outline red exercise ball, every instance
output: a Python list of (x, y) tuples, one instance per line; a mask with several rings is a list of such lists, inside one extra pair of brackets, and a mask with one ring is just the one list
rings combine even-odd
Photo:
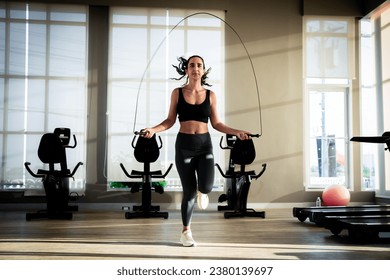
[(325, 206), (346, 206), (349, 204), (350, 200), (350, 193), (348, 189), (344, 186), (338, 185), (331, 185), (324, 190), (322, 194), (322, 199), (324, 207)]

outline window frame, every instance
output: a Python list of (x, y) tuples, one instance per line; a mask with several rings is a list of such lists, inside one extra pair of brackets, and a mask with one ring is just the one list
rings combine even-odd
[[(224, 23), (218, 19), (205, 14), (194, 17), (188, 16), (206, 11), (178, 9), (140, 8), (127, 8), (132, 12), (140, 11), (147, 19), (138, 24), (142, 28), (153, 28), (147, 32), (147, 36), (151, 36), (153, 29), (163, 30), (163, 41), (158, 40), (157, 44), (151, 45), (148, 37), (147, 57), (138, 74), (128, 79), (126, 77), (120, 78), (113, 77), (113, 58), (111, 52), (112, 48), (112, 26), (119, 26), (112, 22), (115, 10), (119, 10), (124, 13), (126, 8), (110, 7), (110, 44), (107, 104), (108, 115), (107, 120), (107, 133), (108, 137), (105, 169), (108, 191), (129, 191), (128, 187), (118, 187), (128, 182), (137, 181), (126, 177), (115, 158), (118, 158), (118, 153), (113, 152), (111, 141), (116, 137), (123, 137), (122, 142), (118, 142), (122, 153), (121, 158), (122, 162), (128, 171), (132, 169), (140, 170), (140, 163), (136, 162), (133, 155), (133, 149), (130, 144), (134, 136), (133, 129), (136, 131), (145, 126), (155, 125), (163, 120), (167, 115), (169, 107), (171, 93), (174, 88), (183, 85), (186, 80), (175, 81), (170, 78), (179, 77), (170, 64), (177, 64), (177, 57), (183, 55), (187, 56), (195, 54), (189, 46), (193, 36), (187, 36), (190, 31), (199, 32), (212, 31), (219, 32), (220, 37), (219, 44), (221, 58), (218, 60), (209, 54), (205, 57), (202, 53), (197, 53), (205, 58), (206, 68), (212, 67), (211, 75), (208, 82), (213, 85), (212, 89), (218, 96), (218, 110), (223, 120), (224, 118), (224, 63)], [(126, 118), (127, 123), (120, 132), (112, 132), (112, 126), (111, 122), (112, 114), (111, 106), (112, 84), (115, 80), (123, 82), (132, 81), (135, 87), (139, 86), (139, 99), (136, 106), (130, 105), (129, 110), (136, 108), (138, 111), (135, 116), (131, 115)], [(183, 32), (183, 48), (182, 53), (171, 53), (164, 58), (165, 74), (153, 77), (149, 74), (151, 65), (157, 57), (156, 53), (161, 44), (170, 44), (169, 39), (177, 31)], [(157, 134), (162, 138), (163, 146), (160, 152), (160, 157), (157, 162), (151, 164), (151, 169), (156, 170), (160, 169), (164, 172), (170, 164), (174, 163), (174, 143), (178, 129), (178, 120), (170, 130)], [(160, 104), (162, 109), (157, 118), (152, 116), (153, 112), (151, 106), (140, 114), (138, 106), (142, 106), (146, 99), (152, 100), (150, 82), (161, 82), (165, 96)], [(164, 180), (166, 184), (165, 191), (181, 191), (181, 183), (174, 164), (172, 169)], [(165, 13), (167, 17), (160, 25), (151, 23), (151, 16), (159, 12)], [(223, 166), (226, 159), (223, 151), (219, 149), (214, 149), (214, 160)], [(216, 172), (214, 186), (216, 190), (222, 190), (226, 180)], [(219, 147), (221, 134), (211, 129), (210, 132), (214, 147)], [(215, 22), (206, 25), (198, 20), (197, 17), (211, 19)], [(224, 11), (208, 11), (222, 18), (224, 17)], [(124, 27), (129, 26), (137, 29), (137, 24), (122, 23)], [(138, 89), (128, 88), (134, 92)], [(204, 49), (211, 48), (208, 44)], [(142, 75), (143, 69), (147, 72)], [(205, 39), (197, 41), (205, 42)], [(138, 85), (140, 81), (144, 84)]]
[[(374, 73), (372, 84), (374, 95), (376, 122), (374, 126), (377, 131), (367, 131), (361, 122), (360, 128), (362, 136), (379, 136), (384, 132), (389, 130), (389, 122), (388, 113), (385, 109), (390, 100), (389, 74), (390, 73), (388, 64), (389, 54), (383, 50), (388, 49), (390, 34), (390, 29), (389, 25), (390, 19), (390, 6), (388, 2), (361, 20), (362, 21), (371, 21), (371, 33), (370, 35), (372, 39), (371, 44), (373, 54), (371, 58), (373, 62), (371, 66)], [(377, 167), (376, 173), (377, 177), (376, 180), (378, 185), (374, 188), (376, 197), (385, 198), (389, 197), (390, 191), (390, 184), (388, 183), (390, 176), (389, 169), (385, 167), (389, 164), (388, 151), (384, 151), (385, 145), (369, 143), (360, 143), (360, 157), (363, 157), (363, 149), (368, 146), (372, 149), (376, 149), (377, 153), (377, 158), (375, 164)], [(361, 171), (362, 188), (364, 188), (364, 179), (363, 164), (361, 160)], [(362, 99), (364, 85), (360, 84), (361, 92), (360, 96)], [(361, 32), (361, 38), (363, 37)], [(363, 110), (362, 106), (360, 109)]]
[[(350, 121), (351, 117), (350, 113), (351, 95), (351, 88), (350, 84), (344, 85), (345, 86), (332, 84), (322, 85), (308, 84), (305, 90), (306, 94), (305, 95), (306, 103), (309, 103), (310, 93), (313, 91), (318, 92), (343, 94), (344, 106), (344, 137), (337, 137), (333, 138), (340, 141), (344, 140), (344, 146), (343, 148), (345, 152), (344, 156), (346, 169), (344, 171), (345, 175), (344, 182), (340, 184), (340, 179), (324, 179), (322, 183), (311, 183), (311, 162), (310, 143), (312, 139), (309, 132), (310, 130), (310, 121), (309, 104), (305, 106), (305, 156), (304, 183), (306, 191), (313, 191), (324, 190), (328, 185), (339, 184), (344, 185), (349, 189), (353, 191), (351, 159), (351, 146), (349, 142), (351, 131)], [(333, 178), (339, 178), (338, 176)]]
[[(77, 138), (77, 148), (67, 154), (68, 167), (75, 166), (78, 161), (85, 162), (86, 156), (87, 107), (88, 53), (88, 6), (82, 5), (73, 5), (0, 2), (4, 15), (0, 20), (4, 24), (5, 34), (5, 43), (3, 47), (4, 61), (4, 67), (0, 74), (0, 78), (3, 82), (3, 110), (0, 111), (3, 116), (0, 133), (2, 162), (0, 187), (0, 191), (24, 191), (26, 195), (41, 195), (43, 188), (41, 180), (33, 178), (25, 169), (23, 163), (27, 161), (31, 163), (31, 170), (46, 169), (46, 165), (41, 162), (37, 155), (37, 151), (40, 139), (44, 133), (53, 132), (55, 127), (69, 127), (71, 131)], [(55, 42), (56, 33), (51, 33), (54, 27), (76, 28), (81, 27), (80, 32), (84, 32), (85, 38), (79, 38), (86, 43), (80, 47), (83, 53), (67, 58), (71, 59), (81, 59), (78, 64), (74, 63), (68, 63), (63, 56), (65, 49), (55, 49), (56, 53), (50, 52), (54, 50), (51, 43)], [(17, 42), (22, 52), (13, 58), (21, 63), (20, 73), (10, 71), (11, 55), (11, 43), (12, 37), (11, 26), (14, 23), (24, 27), (22, 36), (24, 41)], [(67, 106), (70, 102), (50, 102), (50, 98), (55, 94), (60, 94), (64, 92), (68, 86), (74, 96), (81, 92), (77, 108)], [(85, 192), (85, 171), (81, 169), (75, 175), (75, 180), (70, 180), (70, 191), (82, 196)], [(19, 80), (23, 92), (19, 94), (22, 101), (19, 109), (10, 107), (11, 80)], [(23, 127), (19, 129), (10, 129), (6, 123), (11, 114), (19, 118)], [(20, 139), (20, 145), (10, 154), (9, 147), (15, 143), (8, 143), (10, 137)], [(14, 170), (13, 161), (17, 161), (16, 176), (6, 177), (8, 163)], [(39, 126), (29, 126), (30, 117), (39, 114)], [(34, 40), (33, 35), (38, 36), (45, 35), (39, 43), (43, 42), (42, 46), (29, 43)], [(45, 60), (43, 64), (37, 66), (37, 57), (42, 58), (43, 55)], [(70, 65), (80, 68), (67, 70), (63, 68)], [(61, 95), (62, 101), (68, 101), (68, 95)], [(41, 107), (36, 107), (38, 101), (33, 101), (39, 97), (40, 99)], [(42, 33), (37, 32), (36, 26), (41, 26)], [(51, 72), (53, 65), (57, 67), (57, 72)], [(62, 36), (70, 35), (70, 31), (62, 33)], [(80, 49), (78, 44), (73, 41), (71, 44)], [(54, 60), (58, 61), (57, 65), (51, 64)], [(42, 87), (35, 87), (38, 81)], [(84, 121), (80, 123), (80, 114)], [(36, 69), (29, 69), (32, 64)], [(58, 116), (53, 121), (52, 115)], [(64, 40), (63, 36), (56, 41)], [(14, 115), (11, 110), (15, 111)]]
[[(347, 48), (346, 52), (351, 51), (353, 53), (354, 45), (353, 41), (354, 23), (350, 17), (338, 17), (316, 16), (303, 16), (303, 51), (304, 71), (303, 76), (304, 100), (303, 104), (304, 108), (304, 165), (304, 187), (306, 191), (320, 191), (325, 189), (326, 187), (335, 183), (330, 179), (328, 183), (324, 182), (316, 184), (311, 183), (311, 156), (312, 152), (310, 148), (311, 135), (310, 130), (310, 92), (315, 91), (322, 92), (344, 92), (344, 136), (345, 142), (345, 165), (346, 163), (344, 184), (348, 189), (353, 190), (353, 182), (351, 158), (351, 146), (349, 142), (351, 131), (351, 103), (352, 81), (354, 77), (353, 64), (353, 54), (348, 57), (348, 65), (346, 65), (346, 72), (344, 76), (337, 77), (326, 75), (324, 70), (320, 68), (320, 75), (311, 75), (308, 71), (307, 63), (309, 62), (308, 57), (308, 48), (307, 44), (308, 40), (311, 36), (307, 30), (307, 23), (312, 20), (325, 21), (346, 21), (348, 28), (346, 34), (337, 34), (337, 37), (346, 38), (347, 44)], [(319, 32), (317, 35), (326, 39), (327, 33)], [(320, 49), (318, 55), (325, 55), (320, 51), (324, 51)], [(332, 38), (334, 33), (329, 33)], [(323, 57), (319, 59), (325, 59)]]

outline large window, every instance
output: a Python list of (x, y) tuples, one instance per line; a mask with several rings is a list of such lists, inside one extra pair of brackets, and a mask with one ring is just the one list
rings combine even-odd
[[(390, 105), (390, 69), (389, 65), (390, 58), (388, 50), (390, 47), (390, 4), (388, 3), (383, 5), (375, 12), (360, 21), (360, 31), (361, 51), (360, 55), (361, 63), (360, 73), (361, 71), (361, 135), (366, 136), (372, 136), (381, 135), (383, 132), (390, 131), (390, 119), (388, 109)], [(390, 191), (390, 172), (388, 167), (390, 164), (389, 152), (384, 150), (387, 146), (383, 144), (367, 143), (360, 143), (361, 155), (361, 165), (362, 183), (363, 189), (375, 189), (376, 196), (388, 196)]]
[[(0, 151), (2, 165), (0, 171), (0, 190), (22, 189), (27, 190), (42, 190), (41, 180), (32, 178), (26, 171), (23, 164), (27, 161), (31, 162), (31, 168), (35, 171), (39, 168), (47, 168), (40, 161), (37, 155), (37, 150), (42, 133), (52, 132), (57, 127), (69, 127), (78, 140), (77, 148), (67, 153), (69, 169), (80, 161), (85, 161), (85, 144), (86, 96), (87, 88), (86, 84), (87, 32), (87, 6), (82, 6), (15, 3), (8, 2), (0, 2)], [(71, 191), (84, 192), (84, 171), (80, 168), (70, 186)]]
[[(212, 89), (218, 95), (220, 116), (224, 115), (223, 85), (224, 37), (224, 23), (214, 16), (202, 13), (194, 15), (195, 11), (139, 8), (118, 8), (110, 9), (109, 79), (108, 94), (108, 125), (107, 170), (108, 190), (114, 190), (112, 182), (129, 181), (118, 164), (123, 163), (128, 170), (142, 170), (142, 164), (136, 162), (131, 145), (134, 129), (138, 130), (160, 123), (167, 116), (171, 93), (173, 89), (182, 85), (185, 81), (177, 81), (170, 79), (179, 77), (172, 65), (177, 63), (177, 57), (198, 54), (205, 59), (206, 68), (212, 67), (209, 82), (213, 85)], [(151, 165), (154, 170), (166, 170), (170, 163), (174, 163), (174, 144), (178, 128), (177, 122), (172, 129), (160, 134), (163, 142), (159, 160)], [(180, 179), (174, 167), (166, 179), (169, 189), (180, 188)], [(224, 158), (220, 149), (214, 149), (216, 161), (221, 163)], [(220, 135), (212, 132), (213, 146), (218, 147)], [(217, 177), (214, 185), (221, 186), (224, 182), (223, 178)], [(223, 19), (225, 12), (211, 11), (215, 15)]]
[(305, 183), (306, 189), (322, 189), (333, 184), (338, 184), (350, 187), (349, 144), (350, 131), (349, 124), (349, 100), (351, 89), (351, 81), (353, 77), (353, 37), (354, 25), (352, 19), (340, 18), (305, 17), (304, 22), (305, 82), (305, 118), (306, 122), (305, 135)]
[[(360, 20), (360, 95), (361, 103), (360, 111), (361, 135), (372, 136), (381, 134), (382, 126), (378, 121), (378, 108), (377, 110), (378, 98), (376, 88), (376, 83), (375, 50), (373, 27), (369, 19)], [(361, 185), (364, 190), (378, 189), (379, 185), (379, 161), (383, 160), (382, 153), (378, 153), (378, 145), (366, 143), (359, 143), (361, 154)]]

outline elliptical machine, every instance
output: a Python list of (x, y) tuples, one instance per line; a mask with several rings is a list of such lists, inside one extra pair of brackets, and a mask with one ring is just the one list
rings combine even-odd
[[(46, 133), (41, 138), (38, 150), (38, 157), (43, 163), (49, 165), (49, 170), (38, 169), (36, 174), (30, 168), (31, 162), (25, 162), (25, 168), (33, 177), (42, 179), (43, 184), (46, 196), (46, 201), (47, 209), (33, 213), (26, 213), (26, 220), (29, 221), (33, 219), (64, 219), (71, 220), (73, 216), (72, 211), (77, 211), (79, 206), (69, 206), (68, 203), (70, 201), (69, 182), (69, 178), (73, 178), (73, 177), (80, 165), (84, 165), (80, 161), (75, 167), (72, 172), (68, 169), (65, 148), (75, 148), (77, 144), (76, 138), (73, 134), (74, 143), (73, 147), (69, 145), (71, 132), (69, 128), (56, 128), (53, 133)], [(59, 170), (55, 168), (56, 163), (57, 164), (61, 165)]]
[[(227, 171), (223, 172), (220, 166), (216, 163), (217, 168), (223, 177), (227, 179), (227, 186), (225, 194), (220, 195), (218, 202), (221, 203), (226, 201), (228, 205), (218, 206), (218, 211), (232, 210), (224, 213), (224, 218), (237, 217), (258, 217), (265, 218), (265, 211), (257, 211), (247, 208), (247, 201), (252, 178), (253, 179), (257, 179), (262, 176), (266, 169), (266, 164), (262, 164), (262, 169), (257, 175), (254, 170), (247, 171), (245, 166), (252, 163), (256, 157), (256, 153), (252, 139), (245, 140), (241, 140), (232, 135), (227, 134), (226, 137), (227, 146), (222, 146), (223, 136), (221, 137), (220, 144), (220, 148), (230, 150), (229, 163)], [(234, 167), (239, 164), (240, 169), (236, 171)], [(257, 134), (248, 136), (252, 137), (257, 137), (261, 136)]]
[[(151, 139), (143, 137), (143, 132), (135, 132), (132, 142), (132, 146), (134, 149), (134, 156), (138, 162), (143, 163), (143, 171), (133, 170), (129, 174), (123, 164), (119, 163), (122, 170), (128, 178), (142, 178), (142, 186), (133, 186), (131, 190), (132, 193), (142, 191), (142, 205), (133, 205), (133, 212), (129, 211), (125, 213), (125, 219), (138, 218), (143, 218), (160, 217), (167, 219), (169, 214), (166, 212), (160, 212), (160, 206), (151, 204), (153, 187), (152, 180), (154, 178), (165, 178), (172, 168), (173, 164), (171, 164), (163, 175), (161, 170), (151, 171), (150, 168), (150, 164), (158, 159), (160, 153), (159, 151), (162, 147), (162, 141), (160, 135), (158, 138), (160, 143), (158, 145), (155, 134)], [(155, 192), (162, 194), (165, 190), (161, 187), (154, 187)]]

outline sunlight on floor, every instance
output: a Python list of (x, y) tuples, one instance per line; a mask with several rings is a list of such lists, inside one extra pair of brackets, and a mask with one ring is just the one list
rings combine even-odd
[(360, 251), (381, 252), (384, 250), (390, 251), (390, 249), (366, 246), (354, 246), (350, 248), (343, 246), (327, 246), (309, 245), (281, 244), (248, 244), (226, 243), (198, 243), (198, 247), (183, 248), (180, 243), (175, 241), (167, 242), (141, 242), (128, 240), (123, 242), (116, 240), (66, 239), (56, 240), (58, 239), (41, 240), (31, 239), (9, 240), (1, 240), (0, 254), (7, 259), (17, 259), (22, 256), (26, 259), (158, 259), (162, 258), (175, 259), (183, 259), (187, 258), (196, 259), (277, 259), (285, 260), (288, 259), (299, 259), (297, 255), (308, 253), (312, 254), (319, 253), (333, 254), (346, 251), (359, 253)]

